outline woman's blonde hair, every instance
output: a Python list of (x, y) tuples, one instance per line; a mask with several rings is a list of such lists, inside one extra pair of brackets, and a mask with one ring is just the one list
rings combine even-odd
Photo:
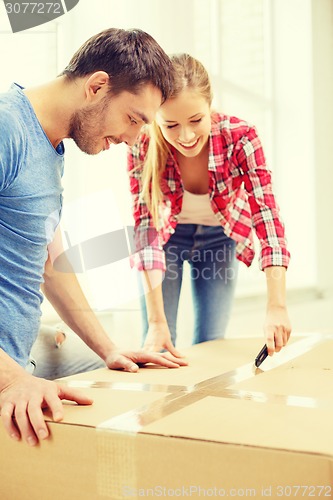
[[(146, 204), (152, 216), (155, 228), (159, 229), (160, 225), (159, 214), (159, 205), (163, 197), (160, 185), (160, 179), (166, 164), (167, 158), (170, 153), (169, 144), (164, 138), (160, 129), (155, 120), (149, 127), (149, 145), (143, 168), (141, 198)], [(185, 89), (193, 90), (203, 97), (211, 105), (213, 97), (209, 77), (207, 72), (203, 65), (196, 59), (185, 53), (183, 54), (175, 54), (170, 57), (172, 63), (174, 74), (174, 85), (169, 99), (175, 98)]]

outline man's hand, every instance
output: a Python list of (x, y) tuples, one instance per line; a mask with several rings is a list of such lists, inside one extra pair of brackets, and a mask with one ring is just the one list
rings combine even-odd
[(150, 363), (167, 368), (177, 368), (181, 366), (186, 366), (188, 363), (183, 359), (175, 357), (168, 352), (166, 353), (154, 353), (145, 351), (112, 351), (105, 360), (108, 368), (117, 370), (118, 369), (122, 369), (129, 372), (137, 372), (140, 365), (144, 365)]
[(39, 440), (45, 439), (50, 435), (46, 424), (44, 420), (42, 409), (49, 407), (54, 421), (58, 422), (62, 420), (64, 415), (63, 406), (61, 400), (65, 399), (76, 402), (81, 405), (90, 405), (93, 401), (78, 391), (63, 387), (53, 382), (38, 378), (28, 374), (25, 374), (18, 377), (2, 390), (0, 397), (0, 407), (1, 417), (5, 428), (10, 437), (18, 441), (22, 438), (31, 446), (38, 444)]

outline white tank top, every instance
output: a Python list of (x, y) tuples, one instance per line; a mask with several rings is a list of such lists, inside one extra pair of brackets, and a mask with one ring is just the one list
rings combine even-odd
[(212, 226), (219, 226), (220, 224), (212, 209), (209, 197), (209, 193), (203, 194), (194, 194), (185, 190), (184, 190), (182, 206), (182, 210), (178, 216), (178, 222), (184, 224), (196, 224)]

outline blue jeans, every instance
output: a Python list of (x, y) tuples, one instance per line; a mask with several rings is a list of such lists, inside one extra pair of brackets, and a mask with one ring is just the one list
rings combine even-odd
[(30, 361), (26, 369), (35, 376), (45, 378), (51, 380), (68, 376), (101, 368), (106, 366), (102, 359), (89, 348), (77, 335), (64, 325), (59, 325), (65, 327), (60, 330), (66, 332), (66, 339), (60, 348), (56, 348), (55, 339), (56, 330), (54, 326), (41, 325), (38, 336), (32, 348)]
[[(238, 265), (235, 255), (235, 242), (226, 236), (221, 226), (207, 226), (192, 224), (178, 224), (175, 232), (164, 247), (166, 258), (166, 271), (162, 286), (165, 313), (173, 342), (175, 346), (177, 335), (177, 321), (179, 300), (182, 283), (184, 262), (188, 261), (190, 265), (190, 272), (195, 321), (194, 328), (193, 344), (216, 339), (224, 337), (230, 315), (236, 282)], [(144, 339), (147, 333), (148, 325), (144, 295), (141, 301)]]

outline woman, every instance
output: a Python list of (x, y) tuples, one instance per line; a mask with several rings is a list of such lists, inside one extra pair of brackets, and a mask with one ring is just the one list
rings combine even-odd
[(128, 156), (131, 191), (134, 199), (135, 236), (136, 252), (132, 259), (142, 273), (146, 293), (143, 314), (146, 323), (144, 348), (152, 350), (167, 350), (176, 356), (181, 356), (175, 348), (177, 315), (184, 260), (190, 263), (195, 317), (194, 343), (223, 337), (227, 326), (236, 280), (238, 259), (249, 266), (254, 258), (253, 229), (259, 239), (261, 247), (259, 266), (265, 272), (267, 283), (267, 307), (264, 331), (269, 354), (279, 351), (288, 341), (291, 329), (285, 302), (285, 273), (290, 257), (286, 244), (283, 225), (271, 186), (271, 175), (266, 166), (263, 150), (255, 129), (244, 120), (211, 111), (212, 94), (208, 75), (201, 63), (187, 54), (171, 56), (175, 75), (174, 91), (157, 113), (155, 122), (143, 132)]

